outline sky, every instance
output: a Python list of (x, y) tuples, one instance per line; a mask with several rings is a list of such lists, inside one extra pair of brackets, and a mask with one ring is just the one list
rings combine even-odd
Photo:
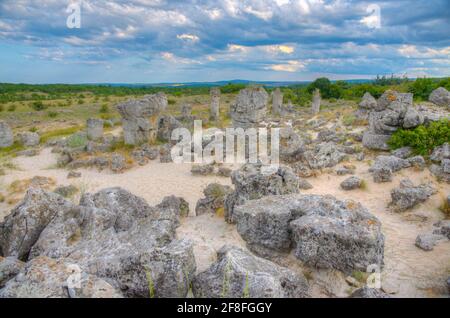
[(136, 83), (197, 82), (242, 79), (258, 81), (306, 81), (325, 76), (331, 79), (365, 79), (387, 74), (406, 75), (410, 77), (439, 77), (450, 76), (450, 0), (408, 0), (386, 1), (327, 0), (87, 0), (78, 1), (57, 0), (0, 0), (0, 82), (43, 83)]

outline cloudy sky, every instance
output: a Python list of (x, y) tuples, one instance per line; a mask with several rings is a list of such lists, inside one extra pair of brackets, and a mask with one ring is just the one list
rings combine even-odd
[[(337, 79), (371, 78), (379, 74), (406, 74), (411, 77), (424, 76), (450, 76), (450, 0), (407, 0), (385, 1), (327, 0), (91, 0), (76, 1), (56, 0), (0, 0), (0, 82), (55, 83), (92, 83), (96, 82), (139, 83), (209, 81), (238, 79), (259, 80), (309, 80), (322, 76)], [(68, 28), (77, 22), (77, 3), (80, 10), (81, 28)]]

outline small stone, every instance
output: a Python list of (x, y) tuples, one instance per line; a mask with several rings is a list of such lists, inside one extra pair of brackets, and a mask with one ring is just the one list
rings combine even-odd
[(342, 189), (347, 191), (357, 189), (361, 187), (363, 182), (364, 181), (355, 176), (351, 176), (343, 181), (342, 182), (340, 185)]
[(73, 170), (69, 172), (67, 176), (68, 179), (75, 178), (80, 178), (81, 176), (81, 172), (73, 171)]

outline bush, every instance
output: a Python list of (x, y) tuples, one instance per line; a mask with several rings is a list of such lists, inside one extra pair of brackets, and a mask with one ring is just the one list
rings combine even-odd
[(71, 148), (76, 148), (84, 146), (87, 144), (87, 138), (85, 135), (79, 134), (73, 134), (67, 138), (67, 145)]
[(168, 103), (169, 105), (173, 105), (177, 102), (173, 99), (168, 99)]
[(4, 105), (2, 104), (0, 104), (0, 112), (3, 112), (4, 110)]
[(46, 105), (43, 104), (42, 101), (34, 101), (33, 103), (32, 101), (31, 108), (34, 109), (36, 111), (41, 111), (47, 108)]
[(7, 112), (14, 112), (16, 109), (16, 105), (15, 104), (11, 104), (12, 105), (9, 105), (7, 110), (9, 111)]
[(47, 113), (48, 117), (53, 118), (57, 117), (58, 116), (58, 112), (54, 111), (50, 111)]
[(429, 96), (433, 90), (437, 88), (435, 83), (432, 79), (428, 78), (417, 78), (413, 84), (409, 87), (409, 92), (414, 94), (414, 96), (418, 99), (424, 100), (428, 100)]
[(107, 113), (109, 112), (109, 108), (107, 104), (103, 104), (100, 109), (99, 112), (105, 114), (103, 113)]
[(414, 154), (426, 156), (430, 155), (434, 148), (450, 141), (450, 120), (442, 120), (437, 122), (433, 122), (426, 126), (422, 125), (412, 130), (405, 130), (403, 129), (399, 130), (392, 135), (388, 143), (391, 149), (395, 149), (407, 146), (410, 146), (413, 150)]

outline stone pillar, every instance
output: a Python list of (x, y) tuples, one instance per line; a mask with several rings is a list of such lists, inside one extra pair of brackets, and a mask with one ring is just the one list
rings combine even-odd
[(213, 120), (217, 120), (219, 119), (220, 109), (220, 95), (221, 93), (219, 88), (212, 88), (210, 91), (211, 100), (210, 113), (210, 119)]
[(283, 104), (283, 94), (282, 94), (280, 89), (278, 88), (277, 88), (273, 91), (272, 96), (272, 113), (275, 117), (276, 116), (282, 115), (281, 112)]
[(97, 140), (103, 137), (103, 128), (104, 124), (103, 121), (104, 120), (91, 118), (87, 120), (87, 136), (89, 140)]
[(190, 104), (183, 104), (181, 108), (181, 116), (183, 119), (187, 119), (191, 118), (192, 114), (192, 105)]
[(263, 87), (248, 87), (248, 88), (241, 90), (238, 95), (235, 102), (230, 106), (230, 113), (234, 127), (246, 128), (255, 127), (266, 118), (267, 111), (267, 107), (269, 96)]
[(320, 90), (319, 89), (315, 89), (313, 95), (312, 101), (311, 110), (313, 114), (318, 114), (320, 110), (321, 100)]
[(3, 121), (0, 121), (0, 148), (5, 148), (11, 146), (13, 143), (14, 142), (13, 133), (11, 129), (7, 123)]

